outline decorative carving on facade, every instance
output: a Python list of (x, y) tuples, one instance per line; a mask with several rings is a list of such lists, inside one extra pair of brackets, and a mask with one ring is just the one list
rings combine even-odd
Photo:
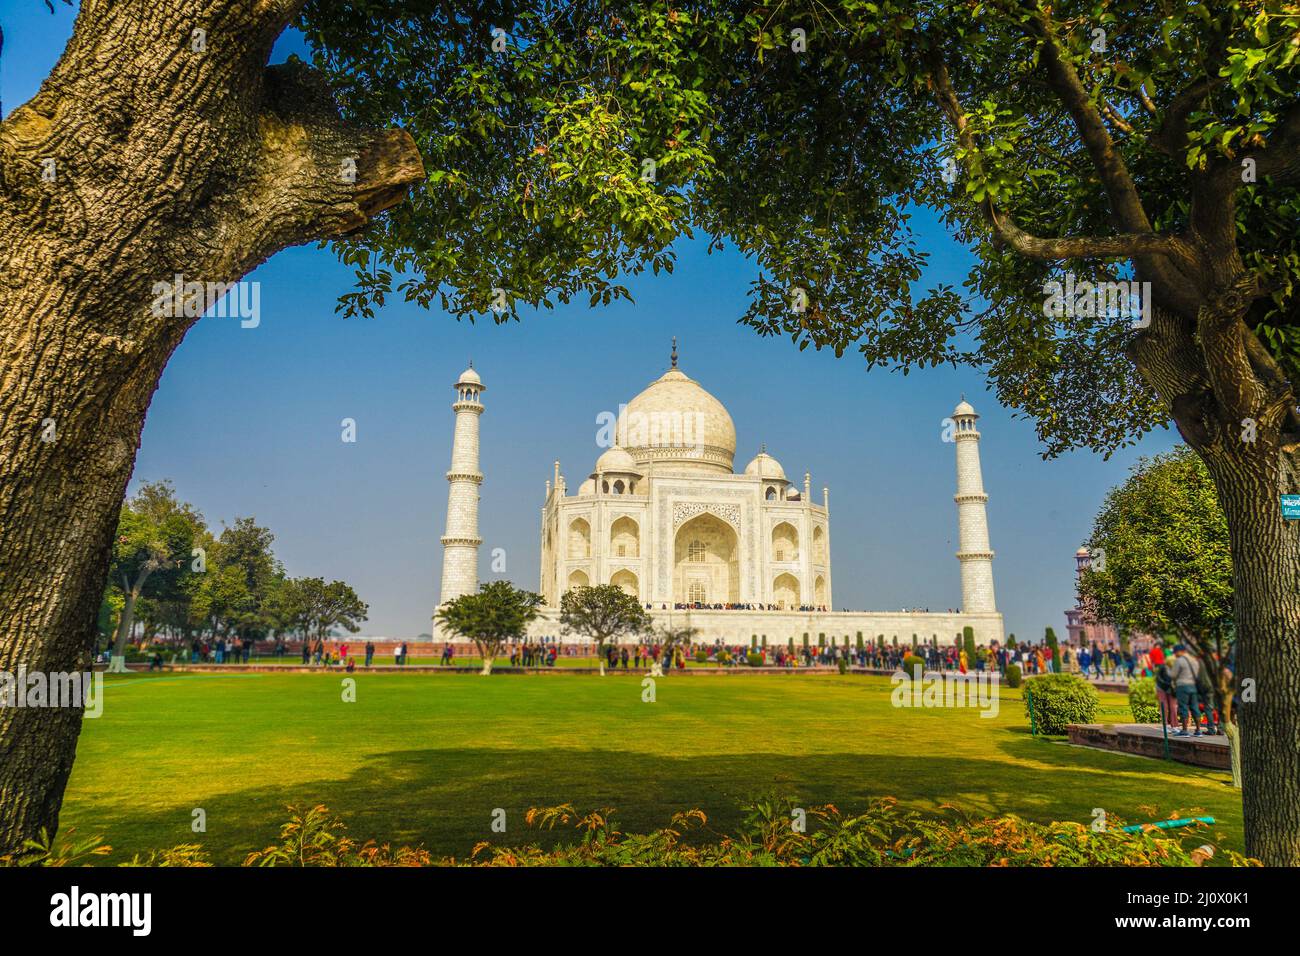
[(741, 530), (741, 510), (738, 505), (697, 502), (675, 502), (673, 510), (673, 527), (675, 532), (687, 521), (704, 513), (708, 513), (726, 522), (739, 534)]

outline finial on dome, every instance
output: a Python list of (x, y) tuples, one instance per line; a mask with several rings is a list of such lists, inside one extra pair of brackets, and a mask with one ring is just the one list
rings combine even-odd
[(766, 451), (766, 445), (763, 441), (760, 445), (760, 453), (765, 455)]
[(678, 360), (677, 345), (677, 339), (675, 335), (672, 338), (671, 363), (671, 367), (676, 369)]

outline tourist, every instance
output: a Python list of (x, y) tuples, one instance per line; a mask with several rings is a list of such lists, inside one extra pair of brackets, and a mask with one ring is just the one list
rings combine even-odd
[(1169, 666), (1166, 660), (1162, 646), (1157, 642), (1152, 647), (1148, 655), (1155, 684), (1157, 701), (1161, 716), (1161, 720), (1167, 730), (1172, 733), (1176, 729), (1174, 688)]
[[(1214, 706), (1214, 687), (1204, 660), (1192, 656), (1197, 665), (1197, 693), (1200, 706), (1205, 715), (1206, 729), (1206, 734), (1214, 736), (1222, 733), (1217, 712)], [(1199, 715), (1194, 715), (1199, 730), (1200, 721)]]
[(445, 643), (441, 661), (444, 666), (451, 666), (453, 662), (453, 651), (451, 642), (449, 641)]
[(1197, 702), (1197, 679), (1200, 666), (1196, 658), (1188, 654), (1184, 644), (1177, 644), (1174, 649), (1175, 656), (1171, 668), (1171, 677), (1173, 682), (1181, 728), (1175, 732), (1175, 736), (1189, 736), (1188, 725), (1190, 720), (1195, 722), (1195, 733), (1190, 735), (1198, 737), (1203, 736), (1200, 729)]
[(372, 640), (367, 640), (365, 647), (365, 664), (364, 666), (368, 668), (372, 666), (375, 653), (375, 646)]

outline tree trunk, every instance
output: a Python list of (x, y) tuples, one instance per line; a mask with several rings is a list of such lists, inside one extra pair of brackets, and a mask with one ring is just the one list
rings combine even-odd
[(1273, 866), (1300, 866), (1300, 525), (1282, 520), (1279, 497), (1283, 481), (1278, 455), (1212, 455), (1206, 459), (1228, 522), (1233, 568), (1234, 606), (1237, 626), (1236, 681), (1243, 691), (1239, 712), (1244, 820), (1248, 853)]
[[(266, 67), (272, 44), (302, 5), (302, 0), (83, 0), (68, 47), (38, 94), (0, 123), (0, 372), (0, 671), (79, 671), (89, 666), (112, 541), (147, 409), (166, 362), (197, 315), (168, 315), (159, 303), (160, 282), (233, 283), (284, 247), (355, 231), (424, 176), (415, 143), (402, 131), (368, 132), (345, 125), (317, 73), (300, 64)], [(0, 855), (45, 830), (54, 833), (83, 715), (78, 709), (0, 708)], [(206, 48), (196, 51), (191, 40), (196, 25), (206, 29)], [(339, 175), (344, 159), (356, 162), (355, 180)]]
[(134, 620), (134, 611), (139, 592), (132, 588), (126, 593), (117, 631), (115, 637), (112, 655), (119, 658), (123, 657), (128, 639)]
[[(1213, 196), (1197, 198), (1197, 245), (1201, 252), (1199, 273), (1171, 285), (1139, 263), (1139, 278), (1154, 278), (1158, 301), (1151, 326), (1141, 333), (1130, 352), (1143, 376), (1167, 404), (1181, 436), (1205, 461), (1226, 518), (1232, 562), (1236, 632), (1236, 679), (1243, 692), (1239, 711), (1243, 815), (1247, 853), (1270, 866), (1300, 866), (1300, 523), (1282, 520), (1279, 494), (1300, 492), (1300, 454), (1293, 444), (1296, 397), (1294, 389), (1245, 321), (1249, 308), (1262, 295), (1258, 278), (1245, 268), (1235, 246), (1236, 220), (1233, 203)], [(1197, 311), (1176, 312), (1166, 304), (1190, 297), (1200, 299)]]

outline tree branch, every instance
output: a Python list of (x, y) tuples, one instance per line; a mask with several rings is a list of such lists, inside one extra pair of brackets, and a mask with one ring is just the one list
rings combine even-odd
[(1175, 159), (1182, 160), (1186, 153), (1187, 145), (1187, 118), (1191, 112), (1222, 80), (1217, 77), (1204, 77), (1193, 82), (1177, 94), (1171, 102), (1158, 129), (1151, 134), (1149, 140), (1157, 149)]
[[(1032, 235), (1016, 224), (1010, 215), (999, 209), (990, 197), (981, 204), (984, 215), (998, 237), (1015, 251), (1028, 257), (1041, 260), (1057, 260), (1071, 258), (1135, 258), (1140, 256), (1165, 255), (1194, 264), (1192, 249), (1176, 237), (1151, 231), (1149, 225), (1145, 231), (1108, 236), (1044, 238)], [(954, 89), (945, 63), (937, 56), (931, 60), (929, 80), (937, 102), (949, 121), (959, 142), (966, 151), (973, 152), (978, 148), (966, 113)]]
[(1090, 155), (1110, 201), (1118, 228), (1133, 232), (1150, 232), (1151, 225), (1131, 176), (1106, 127), (1103, 117), (1091, 100), (1074, 67), (1065, 59), (1053, 32), (1048, 14), (1041, 13), (1030, 21), (1037, 29), (1041, 43), (1040, 60), (1046, 72), (1048, 82), (1071, 116), (1082, 141)]

